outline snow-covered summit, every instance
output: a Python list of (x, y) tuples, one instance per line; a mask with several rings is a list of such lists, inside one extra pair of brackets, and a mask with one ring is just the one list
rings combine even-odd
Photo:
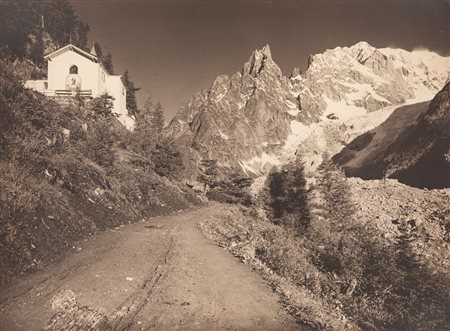
[(379, 51), (387, 56), (397, 70), (399, 70), (411, 89), (414, 91), (415, 99), (420, 100), (430, 100), (444, 85), (450, 76), (450, 57), (445, 57), (429, 50), (422, 49), (420, 50), (407, 51), (402, 49), (383, 48)]
[(295, 68), (288, 79), (274, 60), (269, 45), (254, 51), (240, 71), (231, 76), (221, 75), (216, 78), (209, 89), (198, 93), (182, 107), (170, 124), (169, 131), (174, 138), (190, 147), (195, 146), (196, 157), (216, 159), (221, 167), (231, 172), (242, 171), (249, 175), (260, 175), (273, 165), (282, 162), (299, 150), (299, 143), (304, 145), (300, 152), (303, 156), (310, 152), (313, 158), (319, 157), (322, 152), (334, 153), (353, 137), (379, 124), (399, 105), (417, 100), (431, 99), (444, 84), (448, 77), (448, 59), (428, 51), (408, 51), (376, 48), (364, 41), (349, 47), (338, 47), (310, 57), (308, 67), (304, 74)]
[(311, 57), (308, 69), (305, 74), (306, 84), (315, 94), (319, 94), (335, 102), (344, 102), (349, 105), (363, 107), (370, 111), (391, 105), (398, 105), (410, 100), (421, 99), (431, 99), (444, 85), (448, 77), (448, 70), (449, 58), (442, 57), (430, 51), (416, 51), (410, 52), (403, 50), (395, 50), (387, 48), (378, 49), (365, 42), (360, 42), (350, 47), (337, 47)]

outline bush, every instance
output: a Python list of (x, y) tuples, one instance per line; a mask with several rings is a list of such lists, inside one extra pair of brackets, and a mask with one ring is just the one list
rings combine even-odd
[(170, 178), (176, 178), (180, 175), (184, 168), (183, 158), (174, 141), (168, 138), (164, 138), (157, 142), (154, 148), (151, 153), (151, 159), (153, 163), (155, 172), (162, 176)]
[(244, 177), (237, 175), (229, 180), (225, 180), (220, 182), (214, 182), (213, 187), (205, 194), (209, 199), (224, 203), (235, 204), (240, 204), (248, 207), (252, 205), (253, 202), (249, 190), (252, 180), (251, 178)]
[(110, 119), (99, 120), (88, 128), (86, 135), (86, 140), (83, 145), (82, 149), (85, 155), (92, 160), (100, 165), (108, 167), (113, 165), (114, 159), (114, 153), (112, 152), (112, 148), (116, 142), (115, 138), (117, 137), (114, 133)]

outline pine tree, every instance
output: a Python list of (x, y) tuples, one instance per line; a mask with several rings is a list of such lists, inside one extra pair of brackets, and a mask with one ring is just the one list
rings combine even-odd
[(309, 224), (310, 214), (308, 202), (308, 192), (306, 186), (306, 182), (303, 165), (299, 159), (297, 161), (283, 166), (281, 169), (274, 168), (270, 173), (267, 179), (267, 188), (268, 186), (266, 201), (272, 218), (275, 223), (281, 223), (288, 227), (292, 227), (300, 230)]
[(93, 44), (93, 47), (98, 58), (101, 58), (103, 55), (103, 51), (101, 45), (99, 43), (95, 41)]
[(325, 203), (323, 207), (325, 215), (324, 216), (333, 224), (337, 227), (345, 226), (349, 222), (355, 211), (351, 197), (350, 188), (345, 175), (342, 170), (335, 165), (327, 156), (324, 156), (324, 160), (318, 170), (320, 174), (317, 187), (322, 193), (324, 198)]
[(27, 46), (31, 41), (30, 36), (32, 36), (35, 28), (36, 10), (31, 2), (27, 1), (22, 2), (6, 1), (0, 2), (1, 16), (1, 38), (0, 49), (3, 56), (25, 57), (27, 54)]
[(154, 131), (157, 136), (161, 136), (163, 133), (164, 128), (165, 124), (163, 109), (162, 103), (158, 102), (157, 103), (152, 112), (152, 123)]
[(106, 55), (101, 57), (101, 61), (104, 67), (108, 74), (113, 75), (114, 73), (112, 58), (112, 54), (108, 51)]
[(113, 102), (114, 98), (106, 93), (105, 93), (98, 97), (93, 99), (91, 105), (94, 117), (95, 116), (108, 117), (112, 115), (113, 115)]
[(164, 135), (164, 118), (163, 107), (159, 101), (155, 105), (149, 96), (144, 107), (140, 112), (136, 114), (136, 122), (135, 129), (132, 135), (132, 144), (135, 149), (147, 157), (152, 161), (154, 171), (161, 176), (172, 178), (181, 172), (184, 166), (182, 155), (178, 149), (174, 141)]
[(134, 134), (135, 145), (146, 155), (150, 156), (152, 151), (161, 139), (163, 134), (164, 122), (161, 104), (159, 102), (155, 105), (150, 97), (146, 101), (143, 111), (142, 109), (136, 116), (136, 122)]
[(124, 84), (126, 88), (127, 95), (126, 96), (126, 104), (128, 111), (129, 115), (134, 116), (136, 116), (139, 112), (139, 110), (137, 106), (136, 93), (136, 92), (140, 90), (140, 88), (135, 87), (135, 85), (133, 81), (131, 81), (130, 76), (127, 69), (122, 76), (122, 79)]
[(83, 49), (87, 47), (87, 35), (89, 31), (89, 26), (81, 21), (78, 18), (70, 4), (67, 0), (62, 0), (58, 1), (31, 1), (35, 7), (39, 7), (40, 11), (39, 14), (44, 15), (45, 21), (45, 29), (49, 34), (55, 44), (59, 47), (65, 46), (66, 44), (71, 43)]
[(162, 137), (156, 144), (154, 149), (152, 151), (151, 159), (154, 165), (155, 172), (162, 176), (172, 178), (177, 176), (182, 170), (184, 166), (182, 155), (176, 146), (174, 141), (171, 139), (166, 137)]
[(29, 51), (29, 55), (30, 59), (34, 62), (36, 66), (42, 67), (44, 64), (44, 58), (43, 60), (44, 52), (44, 45), (42, 32), (37, 33), (35, 40), (31, 43), (31, 45)]
[(113, 69), (112, 54), (108, 51), (106, 55), (103, 54), (103, 50), (101, 46), (98, 42), (94, 42), (93, 47), (98, 58), (108, 74), (112, 75), (114, 73)]
[(88, 34), (90, 30), (90, 26), (88, 24), (81, 21), (77, 21), (76, 35), (75, 42), (77, 46), (81, 48), (85, 48), (87, 47), (88, 39)]

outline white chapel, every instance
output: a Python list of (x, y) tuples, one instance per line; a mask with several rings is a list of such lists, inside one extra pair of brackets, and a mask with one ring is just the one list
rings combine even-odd
[(29, 80), (25, 83), (25, 87), (38, 91), (48, 96), (58, 97), (59, 96), (71, 96), (77, 94), (87, 97), (98, 97), (106, 93), (113, 97), (113, 112), (118, 114), (118, 118), (121, 123), (129, 129), (133, 128), (134, 122), (133, 118), (128, 115), (128, 111), (126, 105), (126, 88), (122, 80), (121, 75), (109, 75), (101, 63), (94, 50), (89, 53), (71, 44), (69, 44), (43, 57), (48, 61), (48, 73), (47, 80)]

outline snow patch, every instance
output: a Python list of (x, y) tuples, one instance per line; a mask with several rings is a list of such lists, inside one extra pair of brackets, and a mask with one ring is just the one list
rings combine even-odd
[(370, 84), (342, 82), (342, 85), (352, 88), (355, 92), (346, 94), (347, 99), (352, 101), (363, 100), (367, 98), (368, 96), (372, 96), (375, 99), (388, 104), (391, 104), (391, 102), (385, 98), (376, 93), (376, 92)]
[(328, 98), (324, 97), (327, 107), (322, 117), (323, 120), (327, 120), (326, 116), (332, 114), (332, 113), (338, 116), (339, 120), (344, 121), (354, 117), (363, 115), (367, 114), (367, 110), (365, 108), (352, 105), (348, 105), (345, 101), (335, 101)]
[(216, 103), (221, 101), (226, 94), (227, 94), (227, 90), (225, 89), (226, 90), (221, 93), (217, 93), (214, 97), (214, 100)]
[(289, 155), (294, 155), (299, 145), (313, 132), (316, 125), (307, 126), (297, 120), (293, 120), (290, 124), (291, 134), (287, 138), (285, 142), (283, 153)]
[(247, 175), (252, 174), (260, 175), (265, 173), (264, 169), (268, 169), (266, 167), (277, 166), (281, 164), (280, 160), (276, 156), (270, 155), (264, 152), (259, 156), (254, 156), (252, 159), (239, 162), (239, 163)]
[[(287, 138), (283, 149), (277, 158), (283, 163), (289, 162), (299, 154), (305, 164), (305, 170), (313, 172), (320, 163), (323, 153), (327, 153), (331, 156), (338, 152), (346, 143), (348, 143), (361, 134), (370, 130), (376, 127), (386, 120), (398, 106), (388, 106), (372, 112), (367, 112), (364, 108), (346, 104), (344, 101), (337, 102), (324, 97), (327, 104), (327, 108), (320, 122), (309, 125), (305, 125), (295, 120), (291, 121), (291, 133)], [(326, 116), (333, 113), (339, 118), (332, 120), (327, 118)]]
[(294, 116), (295, 116), (301, 111), (298, 109), (298, 105), (289, 100), (286, 100), (286, 104), (288, 108), (287, 112), (291, 115)]

